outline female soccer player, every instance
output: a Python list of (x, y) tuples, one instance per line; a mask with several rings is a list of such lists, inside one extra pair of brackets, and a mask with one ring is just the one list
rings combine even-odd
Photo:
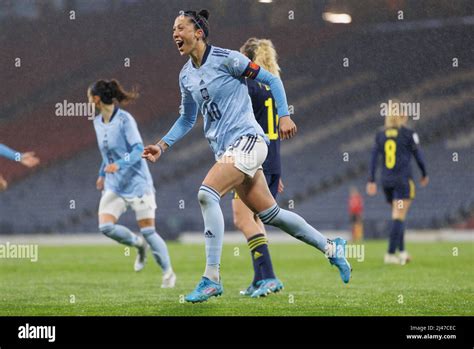
[[(161, 288), (171, 288), (175, 286), (176, 276), (173, 272), (166, 244), (162, 238), (155, 231), (155, 191), (151, 175), (145, 160), (140, 158), (143, 151), (143, 142), (134, 119), (131, 114), (115, 105), (114, 101), (121, 103), (126, 103), (136, 98), (137, 94), (125, 91), (117, 81), (113, 80), (109, 81), (99, 80), (90, 86), (87, 92), (89, 103), (94, 103), (100, 113), (94, 120), (94, 126), (102, 159), (102, 163), (96, 185), (97, 189), (103, 191), (99, 206), (99, 230), (104, 234), (120, 243), (138, 248), (138, 253), (134, 267), (135, 271), (143, 270), (146, 259), (147, 241), (151, 248), (154, 258), (163, 271)], [(146, 242), (140, 237), (132, 233), (127, 227), (116, 224), (121, 215), (126, 211), (128, 207), (134, 210), (139, 228)]]
[[(404, 246), (405, 219), (412, 201), (415, 196), (415, 185), (413, 180), (410, 161), (413, 155), (422, 174), (420, 183), (423, 187), (427, 185), (429, 181), (424, 160), (419, 149), (419, 137), (415, 132), (405, 127), (407, 116), (386, 115), (384, 130), (377, 132), (371, 158), (369, 178), (366, 190), (368, 195), (373, 196), (377, 194), (377, 186), (375, 182), (375, 175), (379, 156), (382, 156), (383, 161), (381, 181), (386, 199), (392, 208), (392, 223), (389, 238), (388, 252), (383, 261), (388, 264), (405, 264), (411, 259)], [(398, 247), (399, 255), (395, 254)]]
[(219, 202), (222, 196), (234, 188), (244, 204), (259, 216), (263, 223), (278, 227), (293, 236), (315, 247), (328, 255), (330, 262), (338, 267), (342, 280), (347, 283), (350, 279), (351, 269), (344, 255), (345, 240), (338, 238), (333, 241), (329, 240), (298, 215), (278, 207), (267, 185), (261, 166), (267, 155), (267, 137), (253, 114), (251, 101), (244, 78), (250, 78), (269, 86), (275, 99), (280, 117), (280, 136), (284, 139), (293, 137), (296, 133), (296, 126), (289, 115), (285, 92), (281, 80), (261, 67), (239, 52), (211, 46), (207, 41), (209, 33), (208, 11), (203, 10), (198, 13), (194, 11), (186, 11), (175, 19), (173, 30), (173, 38), (181, 55), (188, 55), (190, 58), (181, 71), (179, 81), (182, 97), (181, 114), (169, 132), (157, 144), (146, 147), (142, 156), (155, 163), (163, 153), (186, 134), (196, 122), (198, 107), (204, 118), (204, 132), (217, 161), (209, 171), (197, 193), (204, 221), (204, 233), (206, 244), (206, 267), (204, 275), (194, 291), (184, 297), (187, 302), (203, 302), (214, 296), (222, 295), (223, 290), (219, 271), (224, 231), (224, 221)]
[[(38, 165), (40, 161), (38, 157), (36, 157), (34, 152), (29, 152), (21, 153), (10, 148), (4, 144), (0, 144), (0, 156), (1, 156), (13, 161), (17, 161), (26, 167), (31, 168)], [(3, 191), (7, 189), (8, 183), (0, 173), (0, 191)]]
[[(241, 291), (242, 295), (254, 297), (264, 296), (268, 293), (280, 291), (283, 287), (281, 281), (277, 279), (274, 273), (264, 226), (260, 219), (243, 203), (235, 192), (232, 204), (233, 208), (234, 224), (246, 237), (251, 254), (254, 271), (253, 281), (245, 291)], [(280, 139), (278, 133), (278, 117), (273, 96), (268, 86), (259, 83), (252, 79), (246, 79), (248, 91), (251, 98), (253, 111), (256, 119), (270, 141), (267, 158), (262, 165), (267, 184), (274, 199), (283, 189), (283, 184), (281, 180), (280, 146)], [(277, 54), (272, 42), (265, 39), (249, 38), (239, 50), (252, 61), (276, 76), (280, 77), (280, 68), (277, 62)]]

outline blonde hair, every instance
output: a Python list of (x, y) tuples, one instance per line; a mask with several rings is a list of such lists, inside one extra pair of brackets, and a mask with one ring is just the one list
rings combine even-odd
[(402, 118), (403, 117), (396, 115), (390, 114), (386, 116), (385, 117), (385, 121), (384, 126), (386, 129), (389, 128), (399, 128), (403, 125)]
[(245, 43), (240, 49), (240, 52), (247, 56), (251, 60), (258, 65), (269, 71), (271, 73), (279, 77), (281, 70), (277, 62), (278, 58), (275, 48), (271, 40), (267, 39), (249, 38)]
[[(399, 114), (393, 114), (391, 113), (385, 116), (384, 128), (386, 129), (391, 128), (399, 128), (403, 126), (406, 126), (408, 119), (409, 118), (405, 115)], [(395, 99), (394, 98), (393, 103), (400, 103), (399, 99)]]

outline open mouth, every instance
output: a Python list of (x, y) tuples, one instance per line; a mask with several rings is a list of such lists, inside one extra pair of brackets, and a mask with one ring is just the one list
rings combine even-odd
[(181, 49), (183, 47), (184, 43), (185, 42), (181, 40), (177, 40), (175, 41), (178, 47), (178, 49)]

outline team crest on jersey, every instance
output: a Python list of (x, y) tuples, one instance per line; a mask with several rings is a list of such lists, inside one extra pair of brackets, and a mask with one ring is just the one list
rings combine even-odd
[(209, 98), (209, 94), (207, 88), (204, 88), (200, 90), (202, 98), (205, 100), (209, 100), (210, 96)]

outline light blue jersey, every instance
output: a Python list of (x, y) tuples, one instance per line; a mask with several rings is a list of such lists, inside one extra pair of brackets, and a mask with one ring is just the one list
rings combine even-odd
[[(105, 190), (109, 190), (124, 198), (140, 197), (146, 194), (154, 193), (153, 181), (146, 160), (142, 159), (143, 143), (136, 122), (131, 114), (124, 110), (116, 108), (108, 124), (105, 124), (100, 113), (94, 120), (94, 126), (96, 133), (100, 152), (103, 160), (100, 171), (100, 175), (105, 177)], [(119, 170), (114, 173), (103, 173), (105, 165), (115, 163), (119, 165)]]
[(204, 133), (217, 159), (240, 137), (246, 135), (259, 135), (269, 143), (267, 136), (256, 120), (254, 115), (251, 101), (246, 84), (246, 76), (271, 86), (274, 93), (279, 115), (285, 116), (289, 115), (285, 94), (281, 80), (253, 63), (245, 56), (239, 52), (220, 48), (208, 45), (203, 57), (201, 66), (197, 69), (193, 64), (191, 59), (186, 63), (180, 73), (179, 80), (181, 95), (181, 115), (172, 128), (162, 140), (171, 146), (188, 132), (195, 125), (198, 109), (204, 117)]
[(14, 161), (18, 161), (21, 160), (21, 153), (18, 152), (14, 150), (3, 144), (0, 144), (0, 156), (1, 156)]

